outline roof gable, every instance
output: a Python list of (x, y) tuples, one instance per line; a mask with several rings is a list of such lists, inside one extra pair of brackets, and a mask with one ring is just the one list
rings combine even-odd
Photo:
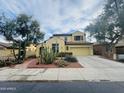
[(79, 31), (77, 31), (71, 34), (78, 34), (76, 33), (80, 34), (78, 33), (83, 34), (84, 34), (86, 33)]

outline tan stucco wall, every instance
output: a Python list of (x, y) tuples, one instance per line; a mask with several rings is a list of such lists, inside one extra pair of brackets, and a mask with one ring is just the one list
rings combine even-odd
[(34, 44), (30, 44), (30, 46), (27, 46), (26, 49), (26, 56), (36, 55), (36, 49), (37, 49), (35, 45)]
[(52, 49), (52, 44), (54, 44), (58, 43), (59, 45), (59, 52), (62, 52), (60, 51), (64, 52), (65, 51), (65, 47), (64, 40), (57, 37), (54, 37), (52, 38), (46, 42), (46, 47), (50, 49)]
[(35, 45), (31, 44), (29, 44), (31, 45), (26, 47), (26, 51), (31, 51), (35, 52), (36, 50), (36, 49)]
[[(52, 48), (52, 44), (54, 44), (58, 43), (59, 45), (59, 52), (65, 52), (65, 44), (64, 40), (58, 37), (54, 37), (50, 39), (45, 43), (43, 43), (43, 45), (46, 49), (47, 47), (50, 51)], [(37, 58), (39, 55), (40, 48), (42, 45), (42, 44), (41, 44), (37, 46), (36, 53)]]
[[(0, 57), (13, 56), (13, 50), (11, 49), (1, 49), (0, 52)], [(15, 51), (16, 55), (18, 52), (17, 48)]]
[(36, 55), (36, 51), (26, 51), (26, 57), (34, 55)]
[(59, 36), (59, 38), (57, 35), (57, 38), (62, 39), (64, 42), (65, 38), (66, 37), (67, 37), (67, 42), (72, 42), (72, 36)]

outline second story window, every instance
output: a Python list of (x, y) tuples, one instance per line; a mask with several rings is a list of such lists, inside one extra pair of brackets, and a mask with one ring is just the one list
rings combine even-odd
[(67, 39), (67, 37), (64, 37), (64, 41), (66, 45)]
[(74, 36), (74, 40), (77, 41), (83, 40), (83, 36)]
[(65, 36), (64, 41), (67, 42), (67, 37), (66, 38)]

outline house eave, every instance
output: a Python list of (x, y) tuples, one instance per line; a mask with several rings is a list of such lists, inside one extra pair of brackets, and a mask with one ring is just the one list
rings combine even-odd
[(72, 34), (53, 34), (53, 36), (72, 36)]
[(65, 45), (93, 45), (93, 43), (65, 43)]

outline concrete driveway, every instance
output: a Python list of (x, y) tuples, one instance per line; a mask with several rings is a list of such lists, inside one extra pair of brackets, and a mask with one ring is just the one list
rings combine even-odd
[(86, 81), (87, 80), (99, 80), (103, 81), (101, 80), (105, 81), (103, 80), (116, 81), (124, 81), (124, 63), (121, 63), (114, 61), (102, 58), (98, 56), (90, 56), (86, 57), (77, 57), (81, 65), (82, 64), (85, 68), (81, 70), (81, 72), (83, 75)]

